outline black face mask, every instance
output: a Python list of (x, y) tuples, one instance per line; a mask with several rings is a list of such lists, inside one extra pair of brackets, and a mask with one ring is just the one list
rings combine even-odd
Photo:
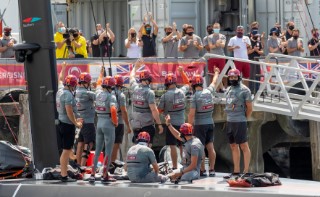
[(146, 32), (148, 35), (151, 33), (151, 29), (149, 28), (148, 29), (147, 27)]
[(76, 38), (80, 35), (78, 34), (73, 34), (73, 37)]
[(293, 36), (294, 39), (297, 40), (299, 36), (295, 36), (297, 35)]
[(9, 35), (10, 37), (11, 32), (4, 32), (4, 35), (8, 37)]
[(238, 38), (242, 38), (243, 36), (243, 32), (237, 32), (237, 36)]
[(171, 34), (173, 32), (166, 32), (166, 34), (167, 36)]
[(294, 29), (294, 26), (289, 26), (289, 29), (292, 30)]
[(213, 34), (213, 29), (209, 29), (208, 31), (207, 29), (207, 33), (210, 35)]
[(131, 37), (133, 38), (136, 37), (136, 33), (131, 33)]
[(189, 32), (185, 34), (188, 34), (186, 35), (192, 36), (194, 32)]
[(258, 36), (253, 36), (253, 39), (256, 40), (258, 39)]
[(239, 84), (239, 80), (229, 80), (230, 85), (233, 86), (238, 86)]

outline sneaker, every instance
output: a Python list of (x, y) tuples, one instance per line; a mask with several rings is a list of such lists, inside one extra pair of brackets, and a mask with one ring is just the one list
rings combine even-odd
[(60, 177), (61, 182), (75, 182), (78, 180), (74, 179), (73, 179), (68, 176), (62, 177), (61, 175), (61, 179)]
[(116, 182), (116, 179), (113, 178), (109, 176), (105, 177), (103, 178), (102, 176), (101, 178), (101, 183), (104, 183), (102, 184), (112, 182)]
[(245, 173), (241, 175), (241, 178), (250, 177), (254, 174), (252, 173)]
[(216, 173), (215, 175), (215, 170), (209, 170), (209, 177), (215, 177)]
[(95, 181), (95, 176), (93, 175), (91, 175), (88, 180), (90, 184), (91, 183), (94, 183)]
[(207, 177), (208, 175), (206, 171), (201, 171), (200, 169), (200, 177)]
[(169, 178), (166, 176), (162, 176), (160, 182), (161, 183), (165, 183)]
[(239, 173), (230, 173), (232, 174), (222, 177), (225, 179), (236, 179), (240, 177), (242, 175)]

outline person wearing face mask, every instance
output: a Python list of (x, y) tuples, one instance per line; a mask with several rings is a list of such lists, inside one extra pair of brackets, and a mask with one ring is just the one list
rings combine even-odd
[(178, 57), (178, 43), (181, 38), (181, 35), (177, 29), (175, 22), (174, 22), (172, 27), (170, 26), (165, 27), (165, 32), (166, 34), (167, 35), (162, 38), (162, 42), (164, 50), (164, 57)]
[[(249, 37), (245, 36), (244, 35), (244, 30), (243, 26), (238, 26), (236, 30), (236, 36), (232, 37), (229, 41), (228, 46), (228, 50), (234, 53), (233, 54), (234, 58), (248, 59), (248, 49), (251, 49), (251, 42)], [(236, 68), (241, 72), (243, 77), (246, 78), (250, 78), (250, 64), (245, 62), (235, 61), (234, 61)], [(244, 83), (247, 87), (249, 84), (249, 82), (248, 81), (244, 81)]]
[(312, 37), (308, 42), (308, 47), (310, 52), (310, 56), (318, 56), (320, 55), (320, 51), (319, 36), (318, 30), (317, 28), (313, 28), (311, 31), (312, 35)]
[(15, 53), (13, 49), (13, 45), (17, 43), (17, 40), (11, 36), (11, 27), (6, 27), (2, 30), (4, 31), (3, 37), (4, 38), (0, 39), (0, 58), (14, 58), (14, 55)]
[(141, 36), (139, 32), (138, 36), (134, 28), (133, 27), (128, 30), (128, 37), (125, 41), (125, 46), (127, 49), (127, 57), (132, 58), (140, 58), (141, 56), (141, 49), (143, 45), (141, 38)]
[[(220, 31), (220, 24), (218, 23), (214, 23), (213, 26), (213, 35), (212, 33), (209, 37), (208, 35), (208, 45), (210, 52), (209, 50), (210, 53), (224, 56), (225, 55), (224, 51), (226, 40), (226, 39), (225, 35), (221, 34)], [(218, 67), (220, 71), (221, 70), (224, 68), (225, 64), (225, 59), (217, 58), (210, 58), (208, 61), (208, 71), (211, 75), (211, 79), (214, 74), (214, 66)], [(223, 83), (226, 87), (227, 84), (227, 82), (226, 78), (223, 78)], [(221, 83), (220, 87), (220, 91), (224, 89)]]
[[(156, 22), (153, 18), (151, 13), (149, 13), (144, 16), (144, 20), (139, 30), (139, 35), (140, 33), (142, 35), (141, 39), (143, 44), (142, 55), (142, 57), (153, 57), (157, 56), (156, 49), (156, 40), (158, 32), (158, 26)], [(153, 33), (152, 30), (152, 26), (149, 24), (147, 24), (147, 17), (149, 17), (149, 19), (152, 23), (153, 27)]]
[(287, 30), (285, 34), (286, 40), (289, 40), (292, 36), (294, 28), (295, 30), (295, 26), (294, 22), (290, 21), (287, 23)]
[(186, 36), (182, 37), (180, 45), (180, 51), (184, 52), (183, 53), (183, 57), (186, 58), (199, 58), (199, 54), (202, 49), (203, 49), (203, 45), (200, 37), (194, 34), (194, 28), (192, 25), (188, 25), (186, 29)]
[(69, 53), (66, 48), (67, 48), (67, 43), (66, 45), (67, 39), (63, 38), (63, 34), (66, 33), (66, 29), (63, 23), (61, 22), (60, 21), (57, 25), (57, 31), (54, 36), (54, 40), (56, 47), (56, 58), (68, 58), (69, 54)]
[(207, 25), (207, 33), (208, 35), (203, 38), (203, 44), (205, 51), (206, 52), (210, 52), (210, 49), (208, 43), (208, 37), (213, 34), (213, 26), (211, 25)]
[(268, 50), (269, 53), (281, 53), (282, 47), (281, 43), (281, 39), (279, 37), (279, 30), (275, 27), (270, 30), (270, 36), (267, 42)]
[(262, 48), (264, 48), (265, 42), (264, 43), (265, 32), (261, 32), (263, 33), (259, 34), (259, 22), (255, 21), (251, 23), (250, 26), (250, 30), (248, 34), (246, 35), (250, 38), (253, 33), (254, 35), (257, 34), (259, 35), (260, 44), (262, 45)]
[(200, 140), (193, 134), (194, 130), (192, 125), (188, 123), (181, 124), (179, 131), (172, 126), (171, 121), (170, 115), (167, 115), (165, 118), (167, 126), (174, 137), (183, 143), (183, 157), (181, 163), (183, 167), (175, 170), (167, 176), (173, 181), (179, 181), (177, 180), (186, 181), (190, 181), (195, 180), (200, 178), (200, 169), (201, 163), (204, 153), (203, 148), (204, 148)]
[(292, 37), (288, 40), (287, 49), (288, 55), (295, 56), (301, 56), (301, 52), (304, 52), (303, 43), (302, 39), (300, 38), (299, 37), (299, 30), (297, 29), (293, 29), (292, 32)]
[(223, 178), (227, 179), (239, 177), (241, 173), (240, 168), (240, 156), (241, 158), (240, 149), (242, 151), (244, 159), (244, 168), (243, 173), (248, 173), (251, 156), (250, 148), (248, 144), (247, 127), (247, 121), (250, 117), (252, 113), (252, 100), (251, 93), (250, 89), (241, 83), (241, 78), (239, 69), (230, 69), (228, 73), (228, 79), (231, 86), (227, 89), (226, 94), (226, 100), (225, 111), (227, 115), (227, 123), (226, 127), (227, 135), (229, 142), (232, 154), (234, 168), (233, 173)]
[(102, 24), (97, 24), (96, 27), (96, 31), (94, 35), (92, 36), (90, 40), (91, 40), (92, 56), (93, 57), (101, 57), (100, 50), (99, 36), (104, 32), (104, 30), (101, 25)]
[(113, 44), (115, 40), (115, 36), (113, 32), (110, 27), (110, 24), (108, 23), (107, 22), (105, 31), (99, 36), (99, 40), (101, 49), (101, 56), (104, 57), (112, 57), (113, 48)]
[(70, 36), (71, 43), (71, 47), (73, 51), (73, 53), (69, 54), (69, 58), (88, 58), (87, 48), (86, 45), (87, 45), (86, 40), (82, 35), (81, 37), (79, 30), (77, 28), (73, 28), (72, 35), (73, 36)]
[(251, 42), (251, 47), (252, 48), (248, 49), (248, 56), (250, 60), (256, 60), (253, 58), (257, 57), (261, 57), (259, 56), (263, 54), (263, 48), (260, 38), (260, 34), (254, 33), (256, 34), (252, 33), (251, 34), (250, 38)]

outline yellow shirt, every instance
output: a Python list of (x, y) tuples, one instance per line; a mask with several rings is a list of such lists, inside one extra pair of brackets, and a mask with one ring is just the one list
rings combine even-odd
[[(56, 47), (56, 56), (57, 60), (59, 58), (68, 58), (69, 52), (70, 51), (66, 50), (66, 43), (64, 43), (62, 47), (59, 49), (60, 48)], [(62, 42), (64, 40), (63, 36), (64, 35), (58, 32), (56, 32), (54, 36), (54, 41), (55, 43)]]
[(74, 54), (79, 54), (84, 56), (84, 58), (88, 58), (88, 56), (86, 46), (86, 40), (83, 36), (79, 36), (79, 38), (75, 41), (80, 44), (81, 44), (81, 47), (80, 48), (76, 48), (73, 42), (72, 43), (73, 51), (76, 53)]

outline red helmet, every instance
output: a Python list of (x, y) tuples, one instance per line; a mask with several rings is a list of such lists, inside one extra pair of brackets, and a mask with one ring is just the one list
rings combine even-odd
[(114, 77), (116, 81), (116, 85), (119, 86), (123, 86), (124, 82), (124, 80), (122, 76), (120, 75), (115, 75)]
[(180, 133), (184, 134), (185, 135), (193, 135), (193, 127), (192, 125), (188, 123), (185, 123), (181, 125), (180, 128)]
[(4, 28), (4, 32), (11, 32), (12, 28), (7, 26), (5, 27)]
[(89, 73), (85, 72), (84, 72), (80, 74), (79, 77), (78, 81), (79, 85), (81, 83), (88, 83), (88, 85), (91, 81), (91, 75)]
[(104, 88), (108, 87), (112, 87), (116, 85), (116, 79), (115, 81), (114, 77), (110, 76), (108, 76), (103, 80), (102, 87)]
[(236, 76), (240, 77), (240, 71), (237, 69), (230, 69), (228, 73), (228, 77), (232, 76)]
[(67, 77), (66, 75), (64, 82), (64, 86), (76, 87), (77, 85), (77, 77), (73, 75), (68, 75)]
[(204, 81), (203, 82), (203, 77), (198, 74), (197, 74), (193, 75), (193, 76), (191, 80), (191, 84), (194, 86), (195, 85), (202, 85)]
[(169, 85), (174, 84), (177, 82), (177, 78), (176, 75), (172, 74), (174, 73), (170, 73), (166, 75), (165, 78), (165, 85)]
[(144, 131), (142, 133), (141, 131), (138, 135), (137, 139), (138, 143), (139, 141), (143, 141), (149, 143), (150, 141), (150, 137), (149, 133), (148, 133)]
[(142, 71), (139, 75), (139, 79), (141, 83), (142, 80), (149, 80), (151, 83), (152, 79), (150, 71), (146, 70)]

